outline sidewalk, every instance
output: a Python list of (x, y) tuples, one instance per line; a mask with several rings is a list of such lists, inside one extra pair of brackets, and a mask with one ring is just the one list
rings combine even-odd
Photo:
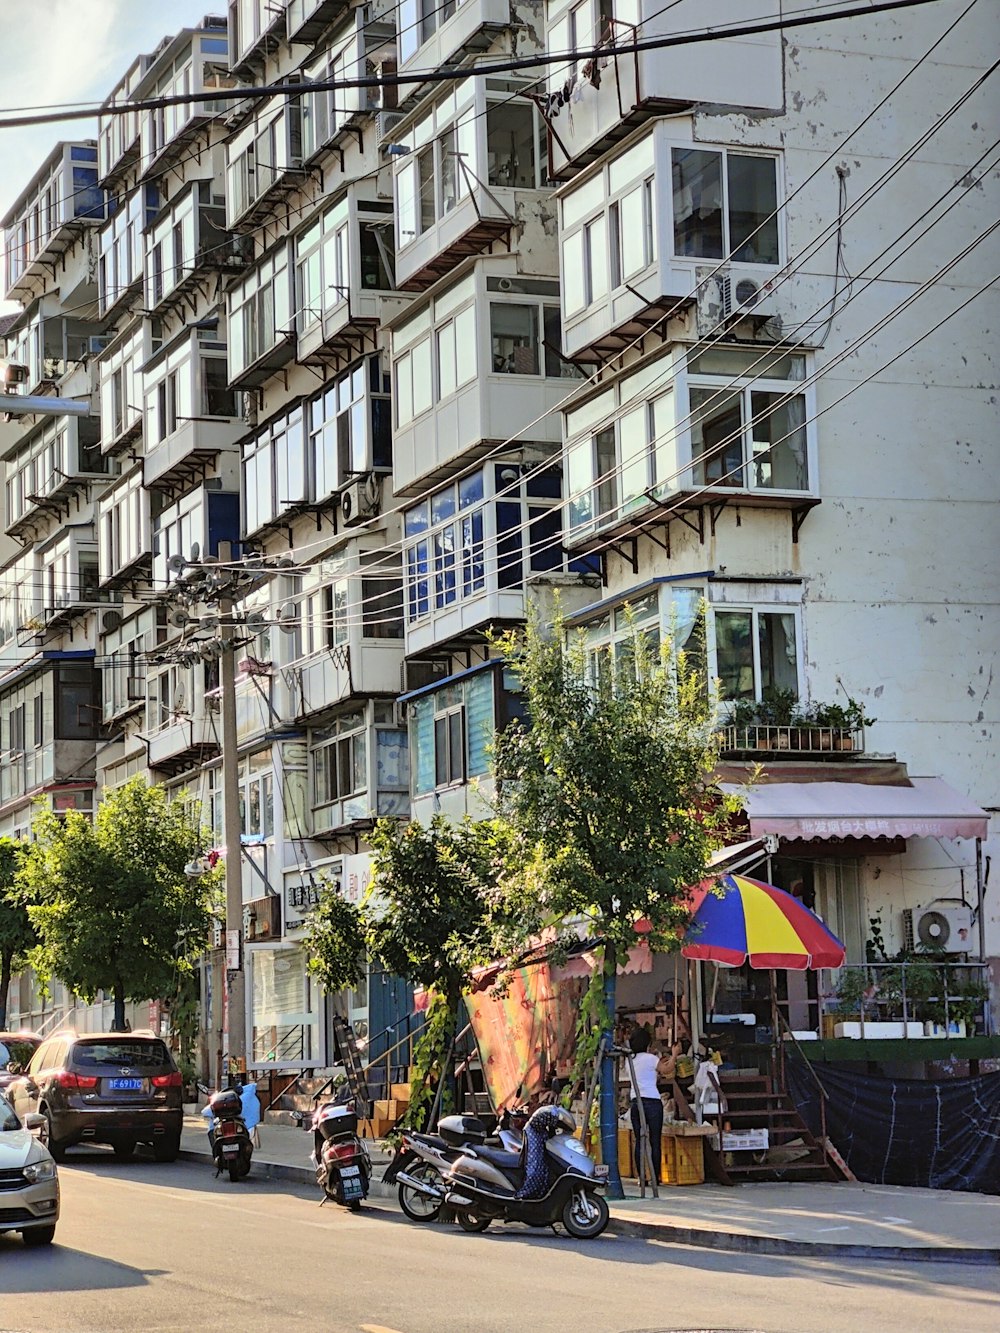
[[(639, 1199), (635, 1185), (627, 1181), (628, 1199), (611, 1203), (610, 1233), (697, 1247), (747, 1253), (970, 1263), (1000, 1265), (1000, 1196), (854, 1183), (763, 1183), (730, 1187), (715, 1185), (661, 1187), (660, 1199)], [(265, 1124), (260, 1126), (261, 1148), (254, 1153), (253, 1176), (315, 1185), (315, 1174), (309, 1160), (311, 1135), (293, 1127)], [(209, 1156), (205, 1119), (196, 1114), (185, 1115), (180, 1158), (207, 1161)], [(391, 1157), (376, 1144), (369, 1144), (374, 1169), (370, 1197), (396, 1202), (396, 1187), (382, 1184), (381, 1177)]]

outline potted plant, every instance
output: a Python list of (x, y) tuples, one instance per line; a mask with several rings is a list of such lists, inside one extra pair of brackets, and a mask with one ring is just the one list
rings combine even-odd
[(729, 726), (734, 730), (734, 749), (749, 749), (756, 748), (756, 741), (750, 739), (749, 728), (753, 726), (757, 719), (757, 704), (755, 700), (744, 698), (731, 701), (728, 706), (729, 711), (728, 718)]
[(795, 690), (787, 687), (769, 686), (763, 692), (759, 715), (766, 724), (776, 729), (774, 736), (774, 747), (778, 749), (790, 749), (790, 735), (789, 730), (797, 701)]
[(846, 751), (854, 750), (854, 743), (853, 732), (872, 725), (877, 719), (866, 716), (862, 703), (848, 696), (847, 705), (842, 711), (844, 719), (842, 725), (844, 729), (835, 748)]

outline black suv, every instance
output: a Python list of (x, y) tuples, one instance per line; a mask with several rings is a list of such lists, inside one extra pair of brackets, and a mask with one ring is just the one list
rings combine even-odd
[(118, 1156), (129, 1157), (138, 1143), (150, 1144), (157, 1161), (172, 1162), (178, 1155), (183, 1117), (182, 1078), (166, 1044), (152, 1033), (77, 1034), (60, 1032), (46, 1039), (32, 1057), (26, 1072), (12, 1082), (6, 1093), (21, 1118), (31, 1112), (41, 1113), (47, 1119), (48, 1150), (60, 1162), (67, 1148), (81, 1143), (98, 1142), (110, 1144)]

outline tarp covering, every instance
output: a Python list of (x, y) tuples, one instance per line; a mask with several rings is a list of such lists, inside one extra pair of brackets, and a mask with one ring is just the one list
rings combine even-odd
[[(812, 1067), (828, 1094), (826, 1121), (828, 1135), (857, 1178), (865, 1182), (1000, 1194), (1000, 1072), (965, 1079), (919, 1080), (887, 1079), (816, 1064)], [(819, 1092), (802, 1059), (789, 1053), (787, 1064), (789, 1092), (815, 1135), (820, 1133)]]
[(496, 1110), (525, 1100), (541, 1090), (557, 1066), (572, 1061), (575, 1042), (575, 1030), (580, 1001), (589, 981), (572, 979), (555, 980), (548, 962), (540, 962), (515, 970), (505, 994), (494, 996), (488, 989), (466, 996), (466, 1004), (482, 1062), (485, 1084)]
[(756, 836), (776, 834), (789, 839), (902, 837), (987, 838), (989, 817), (980, 807), (938, 778), (911, 778), (907, 785), (874, 785), (858, 781), (763, 782), (746, 791), (731, 784), (721, 783), (723, 789), (743, 796), (751, 832)]

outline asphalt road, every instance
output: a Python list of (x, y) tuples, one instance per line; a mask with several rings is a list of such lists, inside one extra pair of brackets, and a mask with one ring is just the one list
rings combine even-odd
[(1000, 1270), (945, 1264), (850, 1263), (731, 1255), (634, 1239), (606, 1237), (587, 1243), (512, 1227), (469, 1236), (454, 1227), (417, 1227), (382, 1200), (358, 1215), (319, 1202), (308, 1188), (280, 1183), (216, 1180), (209, 1166), (118, 1160), (96, 1149), (85, 1155), (72, 1154), (61, 1170), (64, 1208), (53, 1248), (29, 1252), (15, 1236), (0, 1236), (0, 1333), (163, 1333), (167, 1330), (225, 1329), (251, 1333), (589, 1333), (670, 1333), (674, 1330), (764, 1330), (768, 1333), (834, 1333), (861, 1329), (962, 1332), (1000, 1326)]

